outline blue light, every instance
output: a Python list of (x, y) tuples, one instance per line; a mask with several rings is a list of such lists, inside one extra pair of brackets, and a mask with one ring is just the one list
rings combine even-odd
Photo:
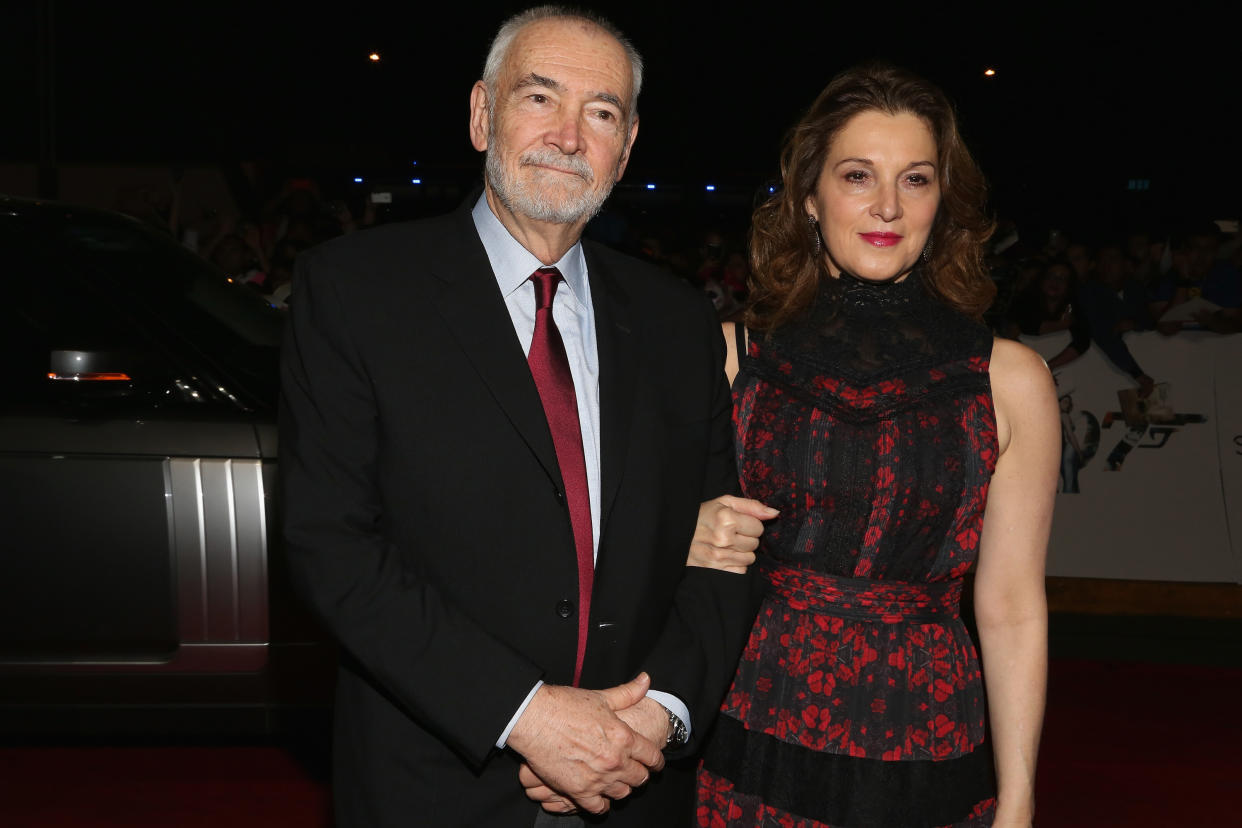
[(649, 183), (645, 186), (647, 190), (655, 190), (657, 186), (653, 183)]
[(413, 178), (415, 179), (411, 179), (411, 184), (417, 185), (421, 184), (421, 179), (419, 178)]
[(415, 160), (411, 162), (413, 166), (414, 165), (418, 165), (418, 161), (416, 160)]
[(774, 186), (770, 186), (769, 189), (769, 194), (774, 193), (775, 189)]
[(705, 189), (708, 191), (715, 191), (716, 188), (715, 185), (708, 184), (710, 185), (706, 185)]
[(354, 183), (363, 183), (363, 178), (361, 177), (354, 177), (353, 179)]

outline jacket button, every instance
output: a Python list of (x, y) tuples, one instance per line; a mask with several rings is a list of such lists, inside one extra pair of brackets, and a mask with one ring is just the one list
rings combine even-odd
[(563, 490), (559, 489), (554, 489), (554, 493), (556, 498), (560, 503), (564, 504), (565, 500), (565, 494)]
[(573, 602), (567, 599), (563, 599), (557, 603), (555, 610), (557, 615), (563, 619), (568, 619), (574, 614), (575, 606)]

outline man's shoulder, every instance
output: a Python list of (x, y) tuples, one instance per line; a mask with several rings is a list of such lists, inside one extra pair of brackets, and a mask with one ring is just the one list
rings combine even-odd
[(639, 302), (645, 302), (655, 299), (665, 302), (674, 302), (678, 307), (699, 306), (709, 301), (702, 291), (696, 289), (686, 280), (678, 277), (665, 267), (615, 250), (600, 243), (584, 239), (583, 244), (589, 268), (592, 262), (597, 263), (618, 280), (620, 289)]
[(448, 240), (459, 237), (464, 229), (460, 215), (455, 212), (430, 218), (386, 224), (347, 234), (322, 243), (302, 253), (312, 263), (332, 267), (346, 266), (352, 268), (365, 263), (376, 264), (387, 260), (403, 262), (406, 266), (418, 264), (419, 256), (426, 256), (444, 248)]

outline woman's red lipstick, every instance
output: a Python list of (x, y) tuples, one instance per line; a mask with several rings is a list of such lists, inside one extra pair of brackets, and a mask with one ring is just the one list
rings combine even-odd
[(896, 245), (904, 236), (889, 232), (860, 233), (861, 237), (870, 244), (877, 247), (886, 247)]

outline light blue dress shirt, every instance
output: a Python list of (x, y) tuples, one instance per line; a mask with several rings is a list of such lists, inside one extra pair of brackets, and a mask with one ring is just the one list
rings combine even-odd
[[(564, 280), (554, 296), (553, 317), (563, 340), (575, 389), (587, 476), (592, 523), (593, 553), (598, 556), (600, 529), (600, 457), (599, 426), (600, 422), (598, 354), (594, 316), (586, 265), (581, 243), (577, 241), (555, 265)], [(524, 353), (529, 353), (535, 326), (536, 296), (530, 276), (544, 264), (517, 241), (492, 212), (484, 193), (472, 209), (472, 217)], [(651, 689), (648, 695), (678, 716), (690, 730), (689, 712), (683, 701), (671, 694)], [(498, 747), (504, 747), (510, 732), (543, 682), (537, 682), (496, 742)]]
[[(589, 495), (594, 555), (598, 555), (600, 512), (599, 374), (594, 315), (583, 252), (579, 241), (554, 266), (559, 270), (564, 280), (554, 295), (553, 317), (563, 341), (573, 381), (579, 417)], [(519, 243), (492, 213), (485, 196), (481, 196), (473, 211), (473, 218), (524, 353), (529, 354), (535, 326), (536, 301), (535, 288), (529, 277), (544, 264)]]

